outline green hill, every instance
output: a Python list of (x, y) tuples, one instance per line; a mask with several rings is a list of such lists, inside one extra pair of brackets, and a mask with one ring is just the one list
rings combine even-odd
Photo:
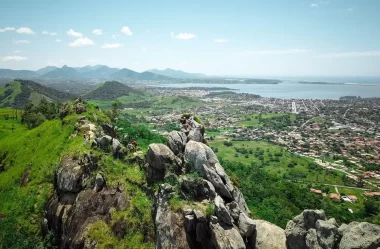
[(0, 107), (7, 107), (22, 108), (28, 103), (38, 104), (43, 99), (44, 99), (50, 102), (57, 101), (61, 102), (67, 100), (74, 98), (74, 96), (70, 94), (58, 91), (54, 89), (44, 86), (32, 81), (26, 80), (16, 80), (11, 82), (0, 88)]
[(138, 93), (140, 92), (136, 90), (119, 82), (115, 81), (109, 81), (102, 84), (94, 90), (84, 96), (85, 99), (90, 100), (98, 100), (109, 101), (113, 101), (120, 97), (129, 95), (131, 93)]

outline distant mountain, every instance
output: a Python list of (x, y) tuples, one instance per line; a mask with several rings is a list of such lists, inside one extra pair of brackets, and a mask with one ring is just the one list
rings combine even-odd
[(115, 68), (111, 68), (107, 66), (101, 66), (96, 69), (88, 72), (87, 73), (83, 73), (83, 76), (87, 78), (105, 78), (119, 71), (120, 69)]
[(33, 71), (27, 70), (18, 70), (4, 69), (0, 69), (0, 77), (5, 78), (29, 78), (38, 77), (39, 75), (39, 74)]
[(61, 92), (51, 88), (44, 86), (33, 81), (27, 80), (16, 80), (11, 82), (0, 88), (0, 107), (6, 107), (8, 106), (18, 108), (22, 108), (28, 103), (38, 104), (42, 99), (44, 99), (51, 102), (56, 101), (63, 101), (71, 99), (75, 97), (74, 95), (67, 93)]
[(59, 68), (55, 66), (47, 66), (45, 67), (40, 69), (35, 72), (39, 74), (39, 75), (43, 75)]
[(98, 69), (99, 68), (105, 66), (103, 65), (97, 65), (93, 66), (87, 65), (87, 66), (81, 67), (77, 67), (73, 68), (75, 69), (80, 73), (87, 73)]
[(140, 93), (134, 89), (119, 82), (115, 81), (109, 81), (100, 85), (99, 87), (85, 95), (84, 98), (90, 100), (96, 100), (113, 101), (117, 98), (123, 96), (129, 95), (131, 93)]
[(173, 78), (187, 79), (194, 78), (200, 78), (207, 77), (207, 75), (198, 73), (190, 73), (179, 70), (176, 70), (168, 68), (164, 70), (153, 69), (146, 71), (149, 72), (161, 75)]
[(41, 76), (41, 77), (45, 78), (64, 79), (73, 79), (82, 78), (82, 74), (78, 72), (75, 68), (69, 67), (65, 65), (61, 68), (58, 68), (47, 73)]
[(124, 68), (109, 76), (110, 78), (115, 79), (125, 79), (144, 80), (162, 80), (171, 79), (168, 77), (164, 76), (150, 72), (146, 72), (140, 73), (134, 71), (126, 68)]

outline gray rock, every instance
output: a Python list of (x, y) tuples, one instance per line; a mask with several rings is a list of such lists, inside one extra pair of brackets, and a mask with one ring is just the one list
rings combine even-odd
[(74, 159), (69, 156), (65, 156), (61, 161), (61, 162), (56, 171), (56, 178), (57, 188), (58, 192), (78, 192), (82, 189), (83, 185), (83, 180), (82, 178), (84, 174), (84, 167), (81, 165), (79, 165), (79, 160)]
[(183, 132), (177, 131), (173, 131), (169, 133), (167, 140), (167, 144), (169, 148), (173, 151), (175, 155), (177, 155), (184, 152), (182, 151), (184, 151), (187, 140), (186, 134)]
[(323, 248), (319, 245), (317, 237), (317, 233), (315, 229), (310, 229), (307, 234), (306, 237), (306, 248), (309, 249), (321, 249)]
[[(155, 198), (154, 202), (155, 216), (154, 218), (156, 230), (156, 249), (172, 249), (176, 248), (183, 249), (189, 249), (191, 248), (187, 240), (185, 226), (185, 220), (182, 214), (178, 214), (171, 210), (169, 204), (169, 200), (173, 193), (173, 189), (171, 185), (167, 184), (162, 184)], [(189, 223), (189, 229), (191, 226)]]
[(103, 136), (97, 139), (96, 141), (98, 145), (99, 147), (100, 145), (100, 148), (104, 149), (108, 149), (111, 144), (112, 140), (112, 137), (108, 135), (104, 135), (106, 136)]
[(203, 137), (201, 129), (201, 127), (197, 128), (193, 128), (192, 131), (191, 129), (188, 135), (188, 141), (204, 142), (203, 141)]
[(235, 227), (228, 226), (223, 223), (215, 223), (217, 224), (210, 223), (211, 235), (211, 241), (215, 248), (218, 249), (245, 249), (246, 247), (244, 241), (239, 232)]
[(112, 141), (112, 146), (113, 152), (115, 152), (119, 150), (122, 145), (118, 139), (114, 138)]
[(339, 242), (341, 238), (336, 221), (333, 218), (326, 221), (322, 220), (318, 220), (316, 223), (316, 229), (318, 240), (319, 245), (324, 249), (333, 249), (338, 248)]
[(239, 219), (240, 213), (241, 213), (238, 203), (236, 201), (232, 201), (234, 202), (231, 202), (227, 204), (226, 203), (226, 208), (227, 208), (232, 218), (234, 219), (235, 223), (237, 223)]
[(253, 220), (253, 221), (256, 226), (256, 230), (255, 249), (286, 249), (286, 238), (285, 233), (283, 229), (273, 224), (263, 220)]
[(181, 194), (187, 199), (192, 199), (197, 201), (201, 201), (206, 199), (210, 200), (214, 199), (216, 195), (214, 186), (208, 181), (201, 178), (197, 178), (189, 176), (190, 175), (186, 175), (180, 178)]
[(234, 200), (238, 203), (240, 210), (240, 211), (244, 212), (248, 215), (252, 214), (251, 213), (247, 205), (242, 193), (241, 192), (238, 188), (235, 188), (232, 193), (233, 197)]
[(212, 150), (206, 145), (202, 143), (193, 141), (189, 141), (186, 145), (185, 152), (185, 159), (189, 164), (193, 168), (203, 177), (212, 183), (215, 188), (217, 193), (221, 196), (228, 199), (228, 200), (232, 200), (232, 192), (234, 189), (232, 184), (229, 178), (224, 171), (219, 162), (216, 156)]
[(207, 219), (203, 212), (199, 210), (195, 209), (194, 208), (193, 212), (198, 222), (207, 222)]
[(223, 222), (228, 225), (232, 226), (234, 221), (229, 213), (229, 212), (225, 205), (223, 200), (220, 196), (216, 196), (215, 200), (214, 201), (215, 209), (215, 213), (219, 220)]
[(256, 226), (252, 219), (247, 216), (244, 212), (241, 212), (239, 217), (238, 226), (240, 233), (243, 237), (247, 238), (249, 237), (255, 232)]
[(95, 181), (95, 191), (99, 192), (100, 191), (102, 190), (104, 185), (105, 185), (105, 181), (103, 177), (99, 172), (96, 176)]
[(380, 226), (372, 224), (365, 222), (353, 222), (339, 229), (343, 234), (342, 238), (339, 245), (339, 249), (376, 249), (380, 247)]
[(323, 210), (304, 210), (300, 215), (296, 216), (293, 220), (289, 221), (286, 227), (285, 232), (287, 239), (287, 244), (289, 249), (301, 249), (306, 248), (306, 242), (305, 238), (307, 233), (309, 229), (315, 229), (317, 220), (326, 220), (325, 214)]
[(172, 151), (166, 145), (162, 144), (149, 144), (148, 151), (146, 155), (146, 160), (148, 164), (148, 167), (146, 171), (147, 179), (149, 183), (151, 183), (159, 180), (163, 180), (166, 174), (167, 168), (168, 166), (173, 165), (180, 167), (182, 163), (180, 159), (176, 157)]

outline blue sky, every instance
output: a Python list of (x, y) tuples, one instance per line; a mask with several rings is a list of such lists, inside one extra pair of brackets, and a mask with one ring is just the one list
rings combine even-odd
[(142, 71), (153, 68), (163, 69), (167, 67), (189, 71), (218, 75), (270, 76), (380, 76), (380, 0), (272, 0), (220, 1), (209, 0), (175, 1), (143, 0), (135, 1), (121, 0), (95, 1), (1, 0), (0, 5), (0, 68), (25, 69), (36, 69), (49, 65), (61, 66), (65, 64), (72, 66), (79, 66), (99, 64)]

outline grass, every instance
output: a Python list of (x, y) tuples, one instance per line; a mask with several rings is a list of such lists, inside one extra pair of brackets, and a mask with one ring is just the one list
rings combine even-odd
[(1, 87), (0, 90), (0, 95), (1, 97), (4, 93), (6, 89), (13, 89), (13, 90), (12, 94), (11, 94), (0, 102), (0, 106), (4, 106), (5, 103), (10, 103), (10, 104), (14, 103), (14, 100), (16, 96), (20, 93), (21, 93), (21, 86), (20, 82), (16, 81), (15, 81), (8, 83), (10, 85), (7, 87)]
[[(248, 127), (261, 127), (264, 125), (263, 124), (259, 122), (259, 116), (260, 114), (252, 114), (248, 115), (244, 115), (241, 117), (245, 119), (244, 121), (240, 121), (235, 124)], [(295, 114), (277, 113), (269, 113), (267, 114), (261, 114), (262, 120), (269, 119), (270, 119), (278, 117), (289, 116), (291, 121), (295, 121), (296, 117), (296, 115)]]
[[(329, 172), (319, 167), (312, 169), (309, 168), (309, 164), (313, 161), (307, 158), (299, 157), (287, 151), (280, 146), (261, 141), (231, 141), (233, 145), (229, 147), (224, 145), (224, 141), (210, 141), (209, 143), (212, 148), (217, 148), (217, 155), (219, 159), (229, 161), (238, 161), (247, 165), (255, 164), (256, 165), (263, 165), (264, 170), (274, 175), (281, 176), (286, 176), (291, 180), (296, 180), (303, 181), (307, 183), (322, 183), (343, 185), (341, 174), (334, 172)], [(242, 148), (248, 151), (248, 153), (244, 154), (237, 152), (236, 149), (242, 149)], [(262, 160), (260, 160), (260, 156), (257, 156), (257, 151), (262, 151)], [(295, 167), (288, 167), (291, 162), (295, 163)], [(278, 161), (271, 161), (270, 158), (274, 158), (278, 157)], [(253, 154), (249, 153), (250, 150)]]

